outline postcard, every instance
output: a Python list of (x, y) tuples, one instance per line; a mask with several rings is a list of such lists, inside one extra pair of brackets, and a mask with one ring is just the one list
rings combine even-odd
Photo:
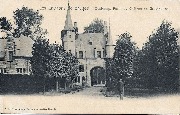
[(143, 114), (180, 114), (180, 89), (179, 64), (180, 60), (179, 56), (180, 40), (178, 39), (180, 36), (180, 0), (96, 0), (4, 0), (0, 0), (0, 95), (0, 113), (14, 114), (18, 113), (25, 114), (84, 114)]

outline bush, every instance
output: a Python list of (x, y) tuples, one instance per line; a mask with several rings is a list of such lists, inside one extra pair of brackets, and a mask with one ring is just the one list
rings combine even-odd
[(35, 77), (27, 75), (15, 74), (11, 75), (5, 74), (0, 74), (0, 93), (3, 94), (10, 94), (8, 93), (15, 94), (24, 94), (22, 93), (26, 94), (35, 93), (43, 92), (43, 80), (37, 77)]

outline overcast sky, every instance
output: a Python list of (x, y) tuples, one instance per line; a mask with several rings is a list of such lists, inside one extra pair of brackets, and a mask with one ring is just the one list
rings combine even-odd
[[(73, 22), (77, 22), (80, 34), (81, 32), (82, 34), (84, 26), (87, 26), (93, 19), (97, 18), (101, 19), (105, 21), (109, 21), (109, 17), (110, 19), (112, 37), (114, 45), (118, 35), (119, 35), (127, 31), (132, 35), (132, 40), (136, 42), (139, 48), (148, 40), (147, 37), (153, 33), (151, 32), (159, 27), (161, 23), (164, 19), (172, 22), (172, 26), (176, 29), (180, 28), (180, 0), (69, 0), (72, 8), (71, 13), (71, 17)], [(13, 13), (17, 8), (21, 8), (22, 6), (26, 6), (35, 10), (39, 10), (39, 11), (44, 17), (42, 24), (42, 27), (48, 30), (49, 34), (48, 37), (51, 42), (58, 41), (56, 42), (61, 43), (60, 37), (60, 33), (64, 26), (68, 0), (1, 0), (0, 9), (0, 17), (4, 16), (13, 21)], [(81, 9), (84, 7), (89, 7), (88, 10), (82, 11)], [(63, 7), (64, 9), (59, 10), (59, 7)], [(96, 10), (101, 8), (101, 7), (105, 10)], [(50, 10), (52, 6), (54, 10)], [(142, 8), (142, 10), (138, 10), (138, 8)], [(112, 10), (106, 10), (110, 8)], [(46, 9), (43, 8), (46, 7)], [(114, 6), (114, 11), (113, 9)], [(154, 10), (149, 10), (152, 9)]]

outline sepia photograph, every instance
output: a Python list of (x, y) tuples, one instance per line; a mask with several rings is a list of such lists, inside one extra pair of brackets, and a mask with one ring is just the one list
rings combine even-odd
[(0, 95), (0, 113), (13, 114), (103, 114), (180, 114), (180, 57), (180, 0), (0, 0)]

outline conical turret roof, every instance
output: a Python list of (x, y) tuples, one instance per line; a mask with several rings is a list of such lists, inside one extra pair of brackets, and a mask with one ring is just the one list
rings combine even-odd
[(68, 8), (65, 22), (64, 30), (73, 30), (73, 26), (70, 13), (70, 9), (69, 0), (68, 3)]

